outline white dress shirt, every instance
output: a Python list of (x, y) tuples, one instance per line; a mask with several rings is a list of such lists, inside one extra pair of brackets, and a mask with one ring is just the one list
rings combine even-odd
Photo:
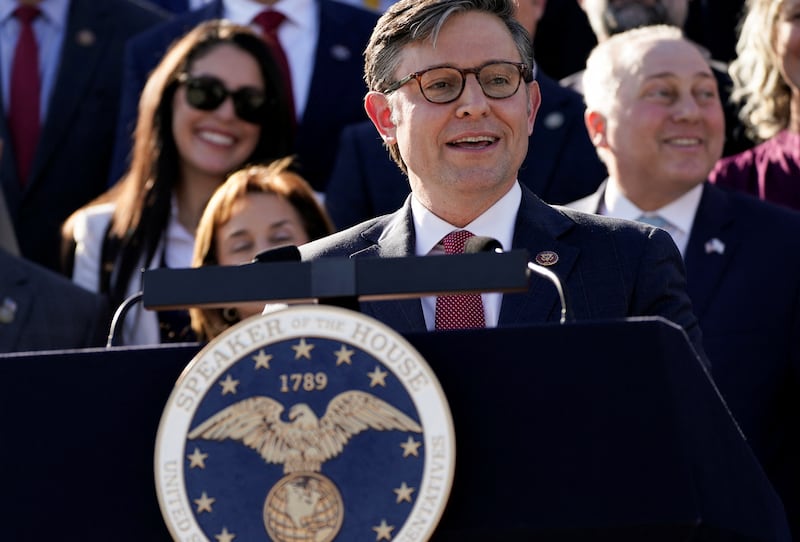
[[(41, 14), (33, 23), (33, 29), (38, 48), (40, 87), (40, 125), (44, 126), (51, 94), (57, 77), (63, 43), (65, 36), (70, 0), (43, 0), (36, 6), (41, 10)], [(2, 98), (7, 116), (10, 98), (10, 80), (14, 55), (21, 26), (13, 13), (20, 4), (14, 0), (0, 0), (0, 77), (2, 81)]]
[[(415, 254), (419, 256), (430, 255), (444, 255), (444, 249), (440, 242), (446, 235), (455, 230), (467, 230), (477, 236), (492, 237), (500, 242), (505, 252), (511, 250), (516, 219), (521, 201), (522, 191), (517, 181), (502, 198), (480, 216), (463, 228), (456, 227), (438, 217), (425, 207), (413, 195), (411, 200), (412, 216), (416, 239)], [(482, 298), (485, 314), (486, 327), (497, 327), (502, 297), (502, 293), (483, 293)], [(427, 330), (435, 329), (435, 318), (436, 296), (421, 297), (422, 308)]]
[(252, 0), (223, 0), (225, 18), (240, 24), (252, 26), (258, 32), (259, 27), (251, 22), (264, 9), (271, 9), (281, 13), (287, 18), (278, 29), (278, 38), (285, 52), (290, 70), (295, 108), (297, 119), (301, 120), (308, 100), (310, 85), (314, 69), (319, 30), (319, 14), (315, 0), (279, 0), (271, 6)]
[(702, 183), (693, 188), (677, 199), (657, 210), (645, 212), (638, 207), (623, 195), (618, 183), (613, 179), (609, 179), (603, 198), (599, 205), (598, 214), (635, 221), (642, 215), (657, 215), (668, 221), (673, 227), (668, 231), (683, 257), (684, 255), (696, 213), (702, 194), (703, 187)]

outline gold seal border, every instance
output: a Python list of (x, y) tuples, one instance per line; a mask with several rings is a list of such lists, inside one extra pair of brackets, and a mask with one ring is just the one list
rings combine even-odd
[[(163, 411), (157, 434), (154, 457), (155, 486), (162, 515), (174, 540), (182, 542), (210, 541), (197, 523), (185, 487), (183, 468), (186, 452), (186, 439), (196, 408), (221, 375), (255, 349), (266, 347), (277, 342), (305, 337), (315, 337), (340, 341), (350, 346), (356, 346), (374, 357), (401, 382), (416, 408), (423, 430), (425, 457), (422, 482), (412, 509), (403, 525), (391, 538), (408, 542), (425, 542), (432, 535), (444, 511), (452, 486), (455, 468), (455, 438), (452, 417), (445, 395), (433, 371), (416, 349), (402, 336), (381, 322), (363, 314), (337, 307), (321, 305), (294, 306), (249, 318), (227, 330), (204, 347), (188, 364), (178, 379)], [(392, 360), (386, 357), (387, 352), (392, 353)]]

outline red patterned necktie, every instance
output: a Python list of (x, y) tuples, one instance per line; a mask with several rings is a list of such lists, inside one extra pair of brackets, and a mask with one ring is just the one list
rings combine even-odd
[(286, 16), (278, 11), (270, 10), (266, 10), (259, 13), (252, 21), (261, 28), (264, 39), (269, 46), (275, 57), (275, 60), (282, 72), (284, 82), (284, 86), (289, 103), (292, 109), (292, 118), (295, 118), (295, 112), (291, 80), (291, 74), (287, 58), (284, 50), (278, 38), (277, 31), (281, 24), (286, 20)]
[[(456, 329), (485, 328), (485, 318), (481, 295), (476, 293), (474, 294), (462, 294), (438, 296), (436, 300), (435, 321), (435, 329), (439, 330)], [(473, 236), (471, 232), (464, 230), (458, 230), (452, 232), (443, 238), (442, 242), (446, 254), (458, 254), (463, 253), (465, 240)]]
[(41, 12), (37, 7), (25, 5), (15, 9), (14, 15), (20, 22), (20, 31), (12, 63), (10, 91), (10, 98), (8, 119), (12, 146), (15, 157), (20, 184), (24, 185), (28, 178), (40, 132), (40, 87), (38, 53), (38, 47), (33, 29), (33, 22)]

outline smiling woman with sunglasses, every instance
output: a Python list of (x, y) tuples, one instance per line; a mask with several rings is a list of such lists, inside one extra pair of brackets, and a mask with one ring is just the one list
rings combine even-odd
[[(190, 267), (195, 230), (209, 197), (228, 175), (246, 165), (264, 163), (287, 156), (291, 152), (295, 125), (281, 79), (281, 72), (262, 39), (249, 28), (214, 19), (201, 24), (173, 45), (148, 79), (140, 99), (131, 166), (120, 182), (97, 200), (76, 212), (64, 225), (66, 268), (80, 286), (108, 294), (113, 307), (142, 288), (140, 269), (159, 267)], [(125, 344), (151, 344), (192, 339), (187, 311), (153, 313), (136, 306), (125, 318), (122, 337)]]

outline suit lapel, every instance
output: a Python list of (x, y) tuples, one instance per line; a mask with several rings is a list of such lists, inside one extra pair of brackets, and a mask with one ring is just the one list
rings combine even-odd
[(600, 203), (604, 195), (604, 194), (608, 181), (607, 179), (602, 182), (596, 191), (585, 197), (568, 204), (568, 207), (578, 211), (593, 214), (597, 214), (600, 207)]
[[(13, 320), (6, 323), (0, 323), (0, 352), (11, 352), (16, 349), (19, 339), (30, 316), (30, 311), (35, 293), (32, 289), (29, 279), (19, 266), (12, 263), (10, 256), (0, 250), (0, 266), (4, 271), (0, 274), (0, 305), (10, 304), (5, 310), (11, 310), (13, 315)], [(12, 311), (10, 307), (12, 303), (16, 307)]]
[[(539, 199), (530, 191), (523, 187), (523, 197), (516, 222), (513, 249), (527, 249), (531, 261), (535, 260), (538, 254), (550, 251), (558, 256), (557, 262), (547, 267), (557, 275), (565, 286), (579, 254), (579, 249), (557, 240), (575, 225), (571, 220)], [(547, 279), (532, 272), (528, 292), (513, 294), (504, 294), (498, 324), (504, 326), (521, 323), (538, 323), (557, 320), (560, 313), (560, 301), (554, 285)]]
[(114, 30), (109, 24), (104, 24), (111, 8), (107, 3), (94, 0), (73, 0), (70, 7), (58, 71), (52, 97), (35, 156), (30, 185), (36, 183), (50, 156), (51, 150), (56, 148), (60, 140), (64, 137), (77, 113), (77, 109), (93, 77), (97, 76), (95, 67), (102, 53), (108, 37)]
[[(687, 291), (692, 302), (693, 310), (698, 317), (702, 317), (707, 308), (721, 277), (732, 258), (740, 237), (732, 234), (735, 220), (728, 198), (723, 191), (706, 182), (687, 245), (684, 257), (687, 279)], [(572, 209), (596, 214), (607, 183), (606, 180), (595, 193), (569, 204)]]
[(735, 254), (740, 236), (735, 235), (735, 218), (727, 195), (721, 190), (706, 182), (689, 239), (684, 257), (687, 276), (687, 289), (692, 302), (695, 314), (700, 318), (704, 314), (722, 276)]
[[(369, 247), (350, 255), (355, 258), (370, 257), (392, 258), (413, 255), (415, 241), (409, 195), (402, 208), (391, 215), (386, 223), (379, 223), (361, 233), (362, 238), (370, 243)], [(363, 303), (361, 308), (363, 312), (380, 320), (393, 328), (405, 331), (426, 331), (426, 327), (419, 298)]]
[[(4, 191), (7, 209), (12, 222), (15, 220), (21, 197), (21, 190), (20, 185), (17, 179), (17, 170), (14, 157), (10, 147), (7, 143), (0, 150), (0, 188)], [(8, 129), (6, 114), (0, 114), (0, 141), (5, 142), (10, 141), (10, 135)], [(0, 104), (4, 106), (0, 95)]]
[[(355, 88), (351, 80), (339, 74), (339, 68), (349, 71), (354, 64), (359, 66), (363, 64), (361, 57), (363, 44), (357, 39), (357, 34), (350, 36), (339, 31), (348, 27), (350, 18), (346, 10), (337, 9), (336, 3), (325, 0), (317, 0), (314, 8), (319, 10), (319, 34), (308, 98), (301, 124), (302, 129), (299, 138), (306, 134), (313, 134), (320, 129), (318, 119), (342, 118), (350, 119), (352, 104), (342, 102), (342, 98), (352, 95)], [(366, 94), (367, 89), (365, 85), (359, 91), (360, 95)], [(363, 107), (359, 105), (359, 113), (363, 119)]]
[(174, 13), (183, 13), (189, 10), (189, 4), (188, 0), (165, 0), (160, 4), (166, 9)]
[[(558, 261), (548, 268), (557, 274), (565, 286), (579, 254), (579, 249), (557, 240), (575, 225), (570, 219), (540, 200), (528, 189), (523, 186), (523, 196), (515, 226), (513, 249), (527, 249), (532, 260), (540, 253), (549, 251), (558, 255)], [(560, 313), (560, 305), (556, 288), (547, 279), (532, 273), (528, 291), (524, 293), (507, 294), (503, 296), (498, 325), (502, 326), (523, 323), (538, 323), (557, 320)], [(351, 255), (351, 257), (400, 257), (414, 254), (414, 237), (409, 197), (403, 207), (388, 218), (386, 223), (379, 223), (362, 233), (362, 237), (370, 243), (369, 247)], [(397, 329), (423, 332), (426, 328), (419, 299), (409, 299), (362, 304), (363, 311)]]

